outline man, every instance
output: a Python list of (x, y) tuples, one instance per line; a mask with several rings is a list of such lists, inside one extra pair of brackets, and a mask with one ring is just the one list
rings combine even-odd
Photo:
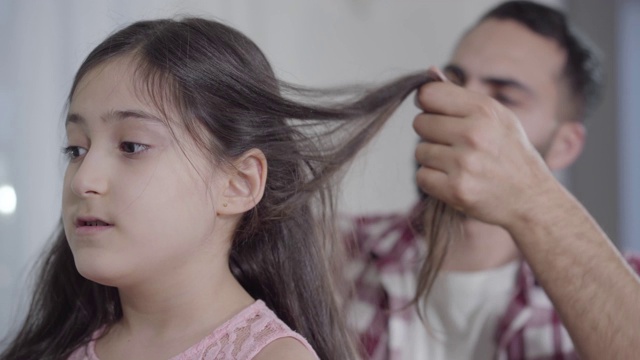
[[(428, 298), (420, 293), (419, 312), (411, 301), (416, 293), (420, 267), (425, 255), (424, 235), (415, 234), (409, 220), (413, 214), (357, 218), (350, 233), (357, 248), (347, 276), (356, 283), (356, 298), (348, 307), (364, 348), (366, 359), (572, 359), (580, 356), (597, 359), (626, 359), (640, 354), (640, 281), (583, 207), (560, 185), (551, 172), (569, 167), (581, 153), (585, 139), (584, 120), (597, 97), (599, 68), (593, 53), (572, 31), (561, 13), (539, 4), (517, 1), (502, 4), (487, 13), (460, 41), (445, 72), (451, 83), (432, 83), (421, 88), (416, 103), (425, 112), (415, 117), (414, 128), (423, 141), (416, 147), (416, 158), (420, 166), (416, 178), (421, 190), (465, 214), (462, 237), (452, 242)], [(640, 258), (628, 258), (629, 264), (640, 271)]]

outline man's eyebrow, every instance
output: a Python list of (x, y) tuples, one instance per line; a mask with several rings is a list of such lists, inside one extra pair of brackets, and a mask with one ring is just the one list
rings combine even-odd
[[(488, 76), (480, 79), (480, 81), (486, 84), (497, 87), (510, 87), (518, 89), (523, 91), (529, 94), (534, 94), (533, 90), (522, 82), (510, 77), (492, 76)], [(467, 73), (459, 66), (455, 64), (448, 64), (444, 69), (444, 73), (450, 73), (455, 76), (462, 86), (464, 86), (468, 80), (467, 77)]]
[(463, 86), (466, 82), (467, 80), (467, 76), (464, 70), (459, 66), (455, 64), (447, 64), (444, 68), (443, 72), (444, 72), (446, 76), (446, 73), (450, 73), (454, 75), (457, 79), (456, 78), (458, 84)]
[[(159, 123), (164, 125), (165, 123), (162, 119), (150, 113), (140, 110), (115, 110), (111, 111), (101, 118), (104, 122), (121, 121), (127, 119), (137, 119), (147, 121), (154, 123)], [(69, 113), (66, 120), (65, 125), (67, 125), (70, 123), (80, 124), (81, 125), (86, 123), (86, 119), (79, 114), (75, 113)]]
[(517, 80), (512, 78), (496, 77), (486, 77), (481, 79), (482, 82), (493, 86), (502, 87), (509, 87), (518, 89), (523, 91), (529, 94), (533, 95), (534, 91), (523, 83)]

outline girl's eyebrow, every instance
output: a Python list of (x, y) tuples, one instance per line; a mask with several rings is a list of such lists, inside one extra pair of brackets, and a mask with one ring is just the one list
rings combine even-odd
[[(105, 115), (100, 118), (105, 122), (121, 121), (128, 119), (134, 119), (151, 122), (152, 123), (165, 125), (165, 121), (154, 115), (150, 113), (140, 110), (112, 110)], [(71, 123), (82, 125), (86, 124), (86, 119), (81, 115), (77, 113), (69, 113), (67, 117), (65, 123), (65, 127)]]

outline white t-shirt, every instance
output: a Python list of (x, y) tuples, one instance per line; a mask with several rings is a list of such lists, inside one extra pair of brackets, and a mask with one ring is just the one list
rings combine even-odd
[(408, 347), (405, 353), (409, 356), (407, 360), (421, 359), (440, 360), (494, 359), (496, 351), (495, 335), (499, 317), (503, 315), (513, 295), (516, 275), (519, 267), (519, 262), (515, 261), (501, 267), (484, 271), (472, 272), (443, 272), (438, 276), (428, 299), (423, 309), (430, 331), (419, 321), (412, 322), (412, 329), (404, 335), (410, 337), (403, 341)]

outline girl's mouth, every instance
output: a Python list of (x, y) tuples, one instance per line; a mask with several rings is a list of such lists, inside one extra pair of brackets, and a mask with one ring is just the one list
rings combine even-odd
[(101, 219), (94, 217), (78, 217), (75, 223), (76, 227), (75, 231), (77, 235), (85, 236), (92, 235), (96, 235), (104, 232), (109, 230), (113, 228), (113, 224), (107, 222)]
[(75, 223), (76, 227), (96, 227), (107, 226), (111, 226), (113, 225), (99, 218), (93, 217), (78, 217)]
[(95, 220), (93, 221), (82, 221), (80, 222), (80, 226), (109, 226), (111, 225), (101, 220)]

